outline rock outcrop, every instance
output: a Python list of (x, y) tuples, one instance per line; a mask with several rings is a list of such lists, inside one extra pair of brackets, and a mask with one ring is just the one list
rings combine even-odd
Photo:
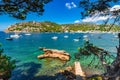
[(49, 49), (43, 48), (39, 48), (44, 51), (44, 54), (38, 56), (39, 59), (48, 58), (57, 58), (61, 60), (66, 61), (70, 60), (70, 56), (69, 53), (68, 53), (63, 50)]

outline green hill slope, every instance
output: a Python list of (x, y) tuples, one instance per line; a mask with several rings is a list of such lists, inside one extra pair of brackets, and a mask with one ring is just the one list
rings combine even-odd
[[(103, 25), (89, 24), (86, 23), (82, 24), (61, 24), (61, 25), (56, 23), (47, 21), (43, 22), (38, 22), (32, 21), (30, 22), (17, 23), (13, 25), (12, 25), (5, 30), (5, 32), (66, 32), (66, 31), (70, 32), (79, 31), (92, 31), (90, 32), (97, 31), (108, 31), (111, 25), (110, 24), (105, 26)], [(115, 31), (113, 32), (120, 31), (120, 26), (116, 25), (114, 25), (111, 29), (110, 31)]]

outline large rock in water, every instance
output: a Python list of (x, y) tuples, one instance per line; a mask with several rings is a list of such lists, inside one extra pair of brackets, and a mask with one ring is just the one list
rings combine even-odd
[(69, 53), (67, 53), (63, 50), (50, 49), (42, 48), (40, 49), (44, 51), (44, 54), (37, 56), (39, 59), (48, 58), (57, 58), (61, 60), (66, 61), (70, 60), (70, 56)]

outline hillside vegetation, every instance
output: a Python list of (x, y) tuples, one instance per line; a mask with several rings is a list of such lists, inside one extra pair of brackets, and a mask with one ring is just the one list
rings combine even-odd
[[(92, 31), (90, 32), (97, 31), (107, 31), (111, 25), (110, 24), (105, 26), (103, 25), (89, 24), (85, 23), (81, 24), (59, 24), (52, 22), (47, 21), (45, 22), (38, 22), (33, 21), (29, 22), (17, 23), (13, 25), (12, 25), (5, 30), (5, 32), (64, 32), (68, 31), (66, 32), (82, 31)], [(111, 29), (110, 31), (115, 31), (113, 32), (120, 31), (120, 26), (116, 25), (114, 25)]]

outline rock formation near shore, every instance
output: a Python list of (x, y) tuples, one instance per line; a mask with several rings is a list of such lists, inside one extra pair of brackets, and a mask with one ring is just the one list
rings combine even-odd
[(57, 58), (61, 60), (66, 61), (70, 60), (70, 56), (69, 53), (66, 52), (62, 50), (52, 49), (41, 48), (41, 50), (45, 51), (43, 52), (45, 53), (36, 57), (40, 59), (47, 58)]

